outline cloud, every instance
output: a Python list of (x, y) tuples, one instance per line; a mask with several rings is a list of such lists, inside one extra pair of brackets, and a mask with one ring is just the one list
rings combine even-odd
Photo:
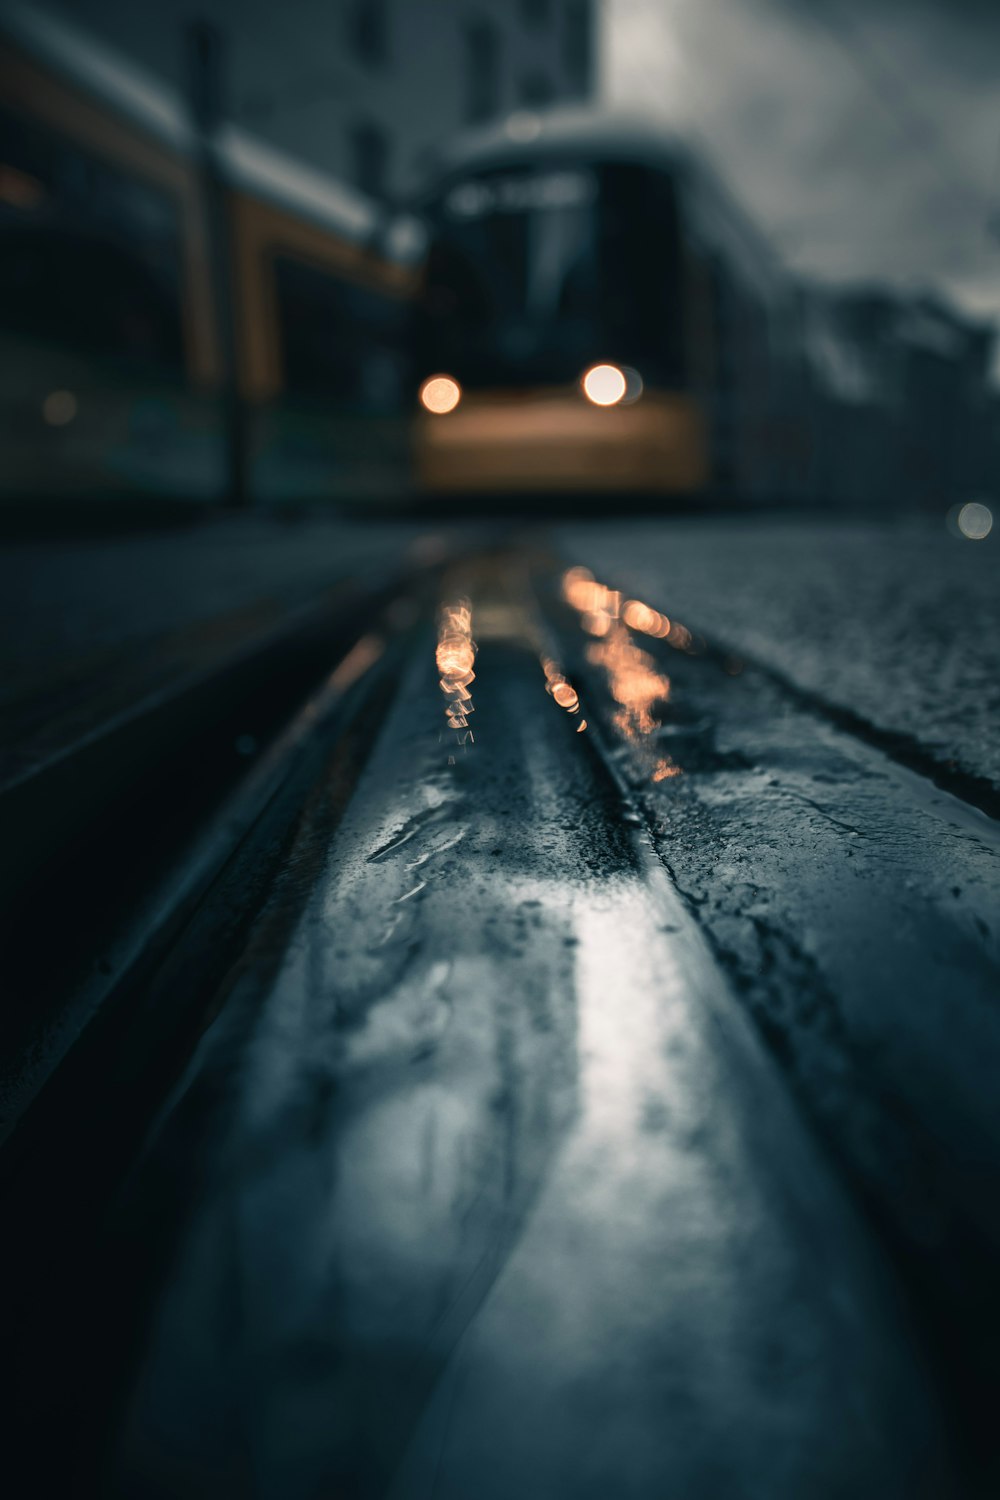
[(941, 286), (972, 312), (1000, 314), (1000, 242), (987, 231), (988, 219), (1000, 209), (1000, 125), (995, 84), (1000, 46), (1000, 6), (960, 0), (945, 6), (922, 0), (664, 0), (606, 0), (603, 94), (612, 105), (642, 105), (700, 140), (790, 267), (830, 280), (879, 279), (905, 286)]

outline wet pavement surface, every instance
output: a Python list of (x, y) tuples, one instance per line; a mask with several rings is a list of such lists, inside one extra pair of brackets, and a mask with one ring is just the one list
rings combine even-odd
[(355, 524), (323, 518), (281, 519), (227, 517), (203, 520), (166, 532), (5, 542), (0, 548), (0, 786), (33, 770), (149, 695), (169, 688), (191, 674), (214, 670), (232, 654), (284, 625), (290, 616), (326, 598), (332, 589), (419, 557), (421, 526), (401, 524)]
[(89, 1307), (65, 1339), (55, 1409), (92, 1382), (66, 1456), (77, 1493), (134, 1496), (634, 1497), (985, 1496), (996, 1488), (989, 1429), (999, 1367), (996, 1075), (1000, 1057), (997, 823), (784, 688), (779, 678), (662, 614), (666, 599), (615, 593), (625, 578), (535, 546), (448, 569), (431, 601), (399, 614), (395, 637), (371, 662), (383, 688), (355, 716), (360, 773), (344, 782), (340, 728), (211, 1006), (209, 1023), (82, 1256)]
[(983, 542), (969, 541), (946, 527), (944, 513), (925, 519), (740, 518), (730, 514), (623, 525), (606, 523), (565, 528), (559, 538), (567, 554), (664, 611), (673, 612), (737, 655), (755, 661), (816, 699), (922, 751), (930, 762), (987, 780), (1000, 792), (1000, 690), (1000, 543), (995, 532)]

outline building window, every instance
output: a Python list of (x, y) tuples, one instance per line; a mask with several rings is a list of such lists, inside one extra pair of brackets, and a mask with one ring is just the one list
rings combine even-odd
[(468, 23), (465, 30), (467, 97), (466, 102), (466, 118), (473, 123), (486, 120), (496, 115), (500, 108), (500, 68), (499, 39), (495, 28), (489, 21), (479, 19)]
[(566, 0), (564, 15), (563, 49), (567, 81), (571, 93), (580, 96), (589, 94), (592, 84), (593, 62), (592, 6), (589, 0)]
[(352, 0), (348, 16), (349, 41), (355, 57), (368, 67), (377, 67), (386, 61), (388, 54), (388, 20), (386, 0)]
[(549, 24), (551, 17), (551, 0), (521, 0), (520, 6), (522, 21), (525, 26), (540, 30)]
[(522, 78), (519, 91), (520, 101), (523, 105), (529, 108), (537, 108), (550, 104), (554, 97), (554, 89), (550, 78), (545, 74), (537, 70), (528, 73)]
[(357, 187), (370, 196), (380, 197), (385, 195), (389, 150), (388, 140), (384, 131), (377, 125), (371, 122), (363, 122), (350, 129), (350, 143), (353, 181)]

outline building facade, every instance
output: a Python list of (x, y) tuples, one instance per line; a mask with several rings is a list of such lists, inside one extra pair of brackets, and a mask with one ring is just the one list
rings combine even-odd
[(194, 13), (217, 28), (224, 45), (223, 112), (236, 124), (284, 152), (383, 200), (403, 198), (419, 176), (421, 162), (438, 142), (465, 125), (481, 123), (513, 111), (590, 98), (596, 88), (596, 0), (316, 0), (202, 0), (197, 12), (188, 0), (160, 0), (156, 6), (123, 4), (121, 0), (53, 0), (45, 6), (53, 15), (71, 21), (182, 93), (187, 89), (184, 29)]
[(804, 366), (800, 395), (809, 407), (812, 470), (808, 489), (819, 499), (863, 504), (879, 498), (903, 499), (911, 508), (938, 511), (989, 490), (996, 467), (997, 438), (996, 401), (990, 378), (997, 330), (959, 311), (939, 295), (903, 292), (882, 286), (830, 286), (802, 281), (797, 284), (798, 315)]

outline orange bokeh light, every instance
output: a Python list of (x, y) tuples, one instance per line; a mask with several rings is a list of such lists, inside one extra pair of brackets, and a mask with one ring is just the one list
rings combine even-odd
[(462, 393), (460, 385), (453, 377), (443, 374), (427, 377), (420, 387), (419, 396), (420, 402), (427, 411), (436, 415), (446, 414), (454, 410), (460, 402)]
[[(606, 671), (610, 694), (618, 706), (613, 718), (616, 727), (626, 740), (646, 747), (644, 754), (651, 779), (656, 782), (679, 776), (681, 771), (668, 756), (651, 755), (654, 737), (662, 725), (655, 711), (670, 698), (671, 682), (651, 655), (636, 645), (629, 631), (639, 632), (684, 648), (692, 642), (691, 632), (636, 598), (622, 602), (622, 594), (596, 581), (588, 569), (574, 566), (562, 574), (562, 597), (579, 613), (582, 629), (595, 638), (586, 646), (586, 658)], [(556, 696), (548, 664), (543, 662), (552, 695)]]
[(580, 699), (575, 689), (552, 659), (547, 657), (541, 657), (541, 663), (546, 680), (546, 690), (556, 703), (572, 715), (578, 714), (580, 710)]
[(461, 599), (444, 605), (441, 609), (435, 659), (440, 676), (439, 684), (445, 699), (445, 714), (447, 729), (464, 732), (459, 734), (458, 744), (463, 745), (474, 742), (468, 726), (468, 715), (475, 711), (468, 686), (475, 680), (474, 664), (477, 648), (471, 634), (472, 618), (471, 606), (468, 600)]

